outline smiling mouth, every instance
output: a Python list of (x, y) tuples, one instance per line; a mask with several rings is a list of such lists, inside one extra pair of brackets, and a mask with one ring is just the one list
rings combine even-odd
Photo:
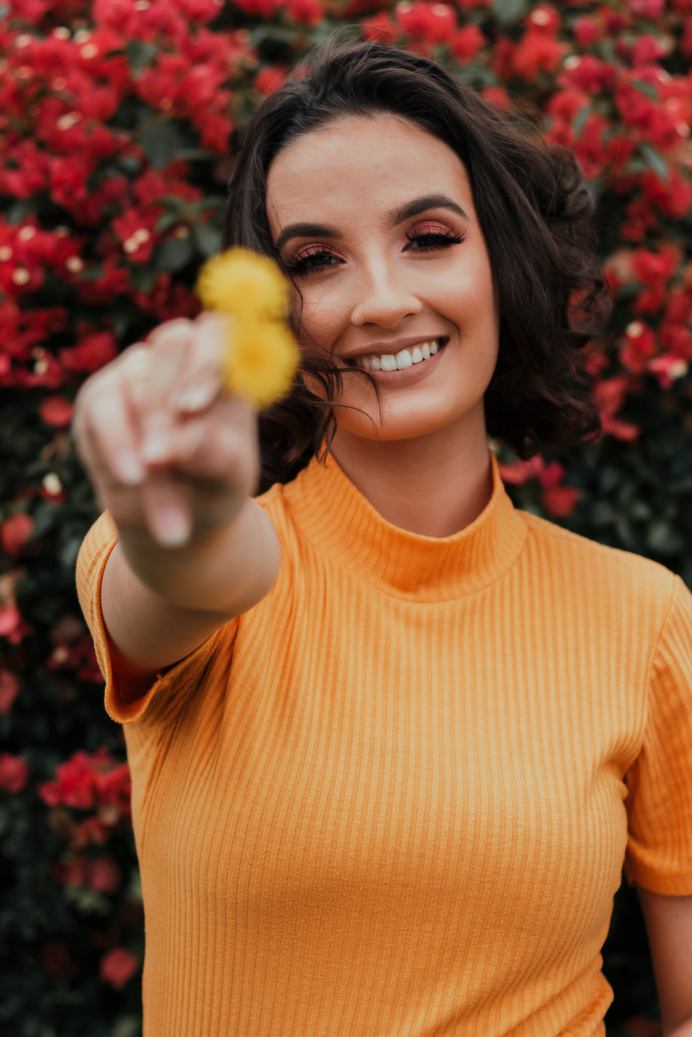
[(369, 355), (356, 358), (343, 358), (348, 367), (372, 371), (390, 371), (403, 370), (426, 361), (441, 351), (449, 340), (447, 336), (427, 341), (413, 347), (403, 349), (396, 353), (386, 353)]

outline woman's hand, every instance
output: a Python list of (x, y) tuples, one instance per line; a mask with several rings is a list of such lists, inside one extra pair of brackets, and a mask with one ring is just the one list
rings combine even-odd
[(118, 528), (146, 532), (159, 544), (173, 549), (227, 527), (256, 488), (260, 471), (255, 412), (247, 402), (221, 394), (221, 358), (226, 317), (205, 313), (193, 321), (178, 318), (154, 329), (145, 343), (137, 343), (87, 381), (77, 397), (74, 428), (78, 453), (88, 472), (101, 506), (109, 510)]

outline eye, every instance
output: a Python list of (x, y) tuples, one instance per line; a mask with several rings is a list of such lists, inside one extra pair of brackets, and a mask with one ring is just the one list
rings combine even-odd
[(314, 243), (299, 249), (292, 258), (286, 261), (284, 265), (289, 276), (302, 277), (317, 273), (343, 262), (338, 256), (321, 243)]
[(428, 221), (413, 225), (406, 233), (406, 238), (409, 243), (403, 251), (410, 251), (425, 252), (444, 249), (452, 245), (462, 243), (466, 235), (455, 234), (449, 227), (435, 221)]

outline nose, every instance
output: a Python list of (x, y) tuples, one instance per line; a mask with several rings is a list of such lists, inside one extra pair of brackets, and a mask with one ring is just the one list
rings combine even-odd
[(364, 273), (357, 287), (357, 300), (352, 311), (351, 322), (358, 327), (372, 324), (387, 328), (393, 328), (406, 317), (415, 315), (422, 310), (422, 302), (412, 290), (401, 278), (397, 279), (384, 267), (378, 270)]

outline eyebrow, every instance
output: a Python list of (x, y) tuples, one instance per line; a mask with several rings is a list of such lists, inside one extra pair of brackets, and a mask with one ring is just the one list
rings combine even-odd
[[(458, 204), (444, 194), (434, 194), (420, 197), (389, 211), (386, 218), (388, 225), (394, 226), (431, 209), (446, 209), (468, 220), (468, 215)], [(275, 247), (278, 252), (293, 237), (326, 237), (338, 240), (343, 237), (341, 231), (333, 225), (308, 222), (298, 222), (289, 225), (283, 229), (277, 239)]]

